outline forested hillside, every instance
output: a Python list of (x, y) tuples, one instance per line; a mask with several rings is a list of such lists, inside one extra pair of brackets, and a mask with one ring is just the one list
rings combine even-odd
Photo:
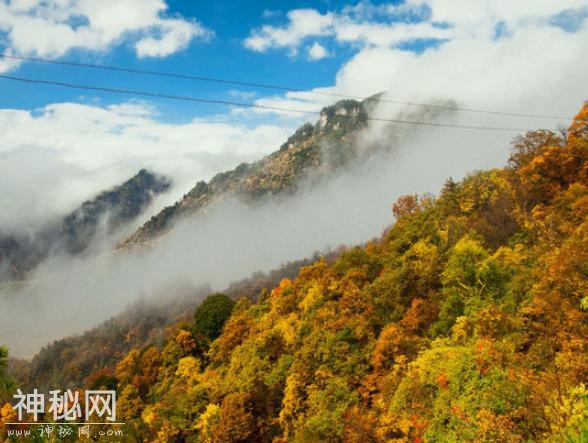
[[(160, 345), (165, 341), (166, 328), (180, 321), (188, 320), (201, 301), (212, 292), (208, 285), (197, 289), (189, 288), (170, 295), (165, 299), (143, 299), (127, 307), (123, 312), (82, 334), (56, 340), (43, 348), (30, 360), (9, 359), (6, 372), (17, 381), (20, 386), (27, 390), (38, 389), (47, 392), (52, 389), (71, 388), (82, 386), (90, 386), (112, 377), (117, 361), (133, 348), (154, 345)], [(308, 265), (321, 257), (317, 254), (312, 258), (286, 263), (276, 269), (266, 273), (256, 272), (248, 278), (231, 283), (223, 292), (233, 299), (248, 298), (255, 302), (261, 293), (268, 292), (284, 278), (294, 278), (303, 266)], [(338, 255), (339, 251), (327, 252), (323, 257), (331, 261)]]
[(0, 0), (0, 443), (588, 443), (588, 0), (308, 0), (302, 1), (77, 0)]
[[(546, 131), (529, 132), (515, 141), (509, 164), (504, 168), (475, 173), (457, 183), (449, 179), (437, 198), (406, 195), (391, 206), (397, 221), (379, 239), (346, 251), (331, 263), (322, 259), (302, 268), (295, 279), (284, 278), (270, 293), (263, 293), (257, 302), (244, 298), (237, 302), (222, 294), (210, 295), (190, 319), (169, 328), (164, 343), (133, 349), (119, 360), (112, 372), (102, 371), (89, 378), (94, 386), (116, 387), (118, 394), (117, 414), (125, 424), (127, 441), (246, 442), (420, 442), (472, 442), (585, 441), (588, 436), (588, 151), (588, 105), (582, 109), (564, 136)], [(7, 407), (1, 420), (9, 421), (13, 415)]]

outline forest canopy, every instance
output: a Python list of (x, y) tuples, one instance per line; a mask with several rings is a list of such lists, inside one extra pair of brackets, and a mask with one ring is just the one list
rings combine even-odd
[(508, 167), (475, 173), (458, 182), (448, 180), (437, 198), (407, 195), (392, 205), (395, 222), (379, 239), (345, 251), (333, 264), (322, 259), (302, 268), (295, 279), (285, 279), (254, 302), (245, 297), (235, 302), (223, 294), (215, 294), (203, 302), (192, 319), (168, 328), (165, 343), (133, 349), (104, 371), (119, 392), (118, 414), (125, 423), (128, 441), (243, 442), (481, 442), (588, 441), (588, 127), (588, 105), (584, 106), (564, 135), (546, 131), (529, 132), (515, 141)]

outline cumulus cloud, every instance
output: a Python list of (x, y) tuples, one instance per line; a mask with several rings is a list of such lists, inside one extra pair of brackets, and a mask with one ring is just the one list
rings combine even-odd
[[(283, 95), (264, 98), (258, 102), (267, 106), (278, 105), (284, 108), (316, 110), (333, 101), (331, 94), (338, 94), (365, 97), (387, 90), (391, 100), (426, 103), (431, 100), (450, 98), (456, 100), (460, 106), (516, 112), (571, 116), (588, 94), (584, 78), (588, 68), (588, 60), (583, 56), (588, 40), (588, 21), (585, 14), (579, 14), (571, 27), (562, 22), (562, 16), (570, 16), (569, 10), (582, 12), (587, 0), (541, 1), (522, 1), (513, 6), (510, 2), (480, 0), (463, 2), (447, 2), (431, 0), (411, 0), (398, 6), (384, 5), (374, 6), (366, 2), (329, 15), (337, 26), (331, 27), (333, 45), (336, 41), (360, 44), (356, 53), (340, 68), (333, 85), (303, 92), (289, 92)], [(388, 43), (417, 35), (440, 39), (437, 45), (421, 46), (419, 51)], [(508, 118), (501, 121), (501, 125), (531, 127), (529, 120)], [(386, 14), (398, 16), (397, 21), (388, 25), (373, 20)], [(556, 120), (544, 124), (553, 127)], [(394, 113), (377, 117), (393, 117)]]
[[(104, 51), (115, 45), (127, 42), (132, 42), (139, 57), (161, 57), (166, 56), (184, 48), (195, 38), (205, 39), (211, 36), (212, 32), (197, 21), (171, 16), (167, 12), (168, 6), (164, 0), (102, 0), (98, 2), (91, 0), (73, 0), (65, 2), (58, 0), (1, 0), (0, 5), (0, 46), (15, 54), (54, 57), (62, 56), (72, 49), (81, 49), (93, 51)], [(0, 65), (0, 70), (7, 70), (14, 66)]]
[(150, 37), (146, 37), (138, 41), (135, 46), (138, 57), (163, 57), (185, 48), (193, 38), (210, 36), (210, 33), (204, 31), (202, 27), (193, 23), (180, 19), (167, 19), (160, 24), (162, 31), (160, 38)]
[(248, 126), (244, 124), (195, 119), (186, 123), (163, 123), (157, 120), (157, 109), (143, 102), (129, 102), (103, 107), (71, 103), (57, 103), (32, 111), (5, 109), (0, 110), (0, 187), (0, 227), (8, 231), (32, 229), (76, 207), (81, 201), (106, 188), (120, 183), (144, 168), (170, 176), (174, 179), (174, 191), (159, 204), (169, 203), (188, 191), (197, 180), (210, 178), (214, 173), (234, 167), (241, 162), (254, 160), (276, 149), (289, 134), (291, 128), (268, 125)]
[(322, 45), (317, 42), (316, 42), (309, 48), (308, 52), (309, 58), (312, 60), (319, 60), (324, 58), (328, 56), (328, 52), (327, 51)]
[[(443, 39), (451, 37), (453, 34), (450, 28), (431, 22), (413, 23), (414, 17), (422, 17), (423, 10), (421, 6), (392, 5), (374, 6), (368, 3), (361, 3), (353, 7), (345, 7), (339, 12), (329, 12), (322, 14), (314, 9), (294, 9), (287, 14), (288, 23), (281, 26), (265, 25), (252, 31), (249, 37), (244, 40), (245, 47), (256, 52), (263, 52), (273, 48), (286, 48), (295, 54), (302, 43), (309, 38), (330, 37), (339, 42), (367, 45), (390, 46), (411, 40), (428, 38)], [(408, 23), (404, 21), (411, 19)]]
[(511, 22), (551, 16), (565, 10), (581, 8), (585, 8), (587, 4), (585, 0), (522, 0), (515, 2), (507, 0), (453, 0), (449, 2), (442, 0), (407, 0), (405, 4), (409, 7), (429, 6), (431, 13), (431, 20), (459, 24), (471, 24), (485, 22), (507, 21)]
[(289, 24), (283, 27), (277, 27), (266, 25), (255, 31), (244, 41), (244, 45), (248, 48), (254, 51), (263, 52), (270, 48), (280, 48), (287, 47), (294, 51), (301, 42), (301, 41), (310, 36), (323, 36), (332, 33), (332, 28), (335, 22), (336, 18), (334, 14), (328, 13), (324, 15), (313, 9), (296, 9), (287, 13)]
[(521, 0), (514, 4), (507, 0), (460, 0), (448, 2), (441, 0), (406, 0), (402, 3), (375, 5), (367, 1), (343, 7), (338, 11), (320, 12), (314, 9), (295, 9), (288, 12), (286, 24), (266, 25), (252, 30), (248, 38), (244, 40), (245, 47), (255, 52), (265, 52), (270, 49), (286, 49), (292, 54), (296, 54), (300, 46), (310, 39), (329, 38), (340, 44), (351, 44), (360, 48), (369, 47), (400, 47), (420, 40), (441, 42), (476, 37), (486, 38), (496, 34), (497, 27), (522, 28), (531, 25), (558, 25), (566, 27), (565, 21), (570, 22), (567, 31), (578, 27), (588, 14), (587, 0), (564, 0), (556, 2), (549, 0)]

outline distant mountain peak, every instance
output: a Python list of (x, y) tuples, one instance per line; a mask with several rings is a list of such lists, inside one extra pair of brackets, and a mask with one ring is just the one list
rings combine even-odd
[(45, 228), (31, 237), (17, 234), (0, 234), (0, 279), (7, 278), (22, 277), (34, 268), (52, 252), (66, 252), (70, 254), (80, 254), (88, 248), (95, 236), (105, 223), (106, 232), (111, 234), (143, 213), (155, 196), (169, 190), (171, 182), (168, 178), (161, 176), (142, 168), (138, 173), (123, 183), (100, 193), (93, 198), (83, 202), (79, 207), (64, 217), (59, 223)]

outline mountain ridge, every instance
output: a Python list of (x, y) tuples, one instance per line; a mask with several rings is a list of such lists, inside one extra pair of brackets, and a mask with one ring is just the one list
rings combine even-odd
[(81, 254), (87, 249), (100, 230), (110, 234), (136, 218), (151, 204), (155, 196), (168, 191), (172, 182), (167, 178), (148, 171), (142, 168), (138, 173), (121, 184), (101, 192), (94, 197), (83, 202), (80, 206), (64, 216), (58, 221), (30, 235), (8, 233), (4, 235), (0, 232), (0, 279), (23, 278), (51, 253), (65, 253), (71, 255)]
[(306, 123), (300, 127), (276, 150), (260, 160), (250, 163), (242, 163), (234, 169), (216, 174), (209, 182), (198, 181), (195, 186), (173, 205), (167, 207), (155, 215), (120, 245), (123, 249), (135, 245), (148, 243), (169, 231), (175, 223), (183, 217), (197, 214), (222, 198), (234, 197), (247, 204), (256, 204), (268, 198), (295, 193), (301, 181), (308, 178), (319, 180), (348, 164), (361, 154), (355, 144), (355, 138), (361, 130), (367, 128), (368, 116), (367, 107), (373, 107), (379, 96), (375, 96), (363, 101), (343, 100), (323, 109), (316, 124)]

